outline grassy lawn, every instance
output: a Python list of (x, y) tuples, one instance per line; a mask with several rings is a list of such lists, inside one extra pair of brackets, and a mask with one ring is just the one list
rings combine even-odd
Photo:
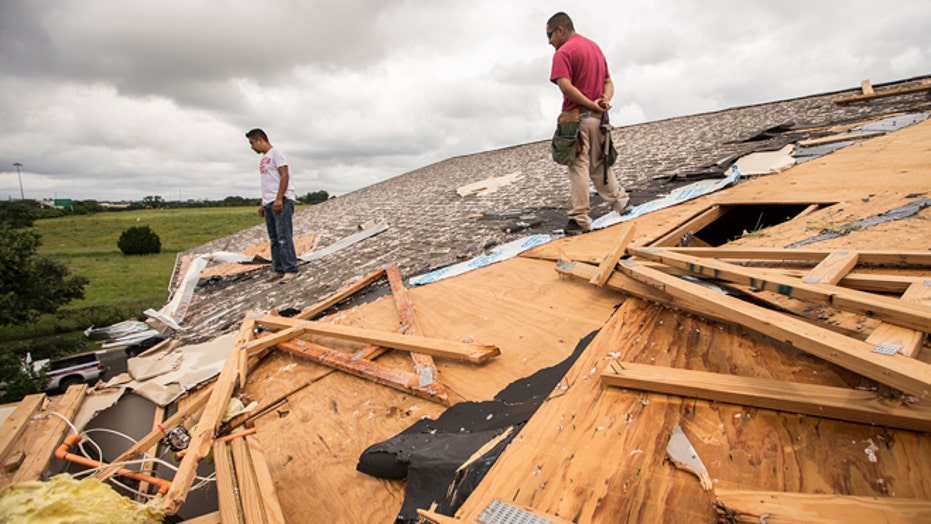
[[(178, 253), (222, 237), (262, 223), (254, 207), (231, 207), (227, 208), (209, 208), (146, 210), (104, 213), (37, 220), (34, 226), (43, 238), (40, 253), (57, 258), (71, 267), (74, 273), (87, 277), (91, 281), (85, 290), (85, 299), (68, 304), (67, 309), (142, 301), (157, 308), (164, 304), (168, 296), (168, 284)], [(160, 237), (162, 252), (156, 255), (124, 256), (117, 246), (118, 238), (128, 227), (147, 225)]]

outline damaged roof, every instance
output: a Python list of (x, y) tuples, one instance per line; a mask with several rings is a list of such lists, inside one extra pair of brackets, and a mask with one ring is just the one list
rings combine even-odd
[[(618, 128), (619, 174), (638, 205), (627, 215), (613, 217), (601, 208), (603, 229), (570, 238), (557, 234), (568, 198), (564, 169), (549, 161), (547, 141), (454, 158), (302, 210), (295, 218), (296, 235), (313, 235), (318, 250), (358, 234), (357, 241), (302, 265), (300, 278), (286, 286), (264, 282), (268, 268), (202, 279), (178, 312), (180, 348), (224, 335), (236, 337), (219, 377), (202, 391), (180, 400), (178, 414), (202, 412), (189, 449), (163, 500), (172, 513), (185, 506), (195, 467), (211, 448), (217, 461), (218, 511), (202, 522), (234, 522), (254, 510), (259, 522), (543, 522), (740, 522), (755, 519), (907, 522), (931, 517), (930, 433), (931, 367), (926, 335), (931, 317), (931, 229), (931, 129), (928, 90), (846, 101), (864, 88)], [(886, 116), (904, 120), (880, 135), (842, 140), (849, 146), (772, 174), (740, 178), (733, 164), (746, 155), (849, 132)], [(551, 235), (548, 241), (506, 260), (447, 279), (407, 288), (398, 281), (472, 258), (531, 234)], [(179, 267), (212, 252), (244, 252), (265, 239), (258, 226), (179, 256)], [(738, 183), (666, 207), (648, 205), (709, 176), (716, 183), (727, 176)], [(220, 422), (230, 397), (258, 406), (230, 422)], [(876, 92), (928, 85), (922, 77), (876, 87)], [(508, 232), (515, 217), (540, 225)], [(255, 433), (244, 436), (232, 427), (245, 420)], [(360, 285), (327, 301), (333, 293), (356, 281)], [(179, 268), (173, 284), (178, 291), (185, 272)], [(255, 473), (252, 480), (230, 472)]]

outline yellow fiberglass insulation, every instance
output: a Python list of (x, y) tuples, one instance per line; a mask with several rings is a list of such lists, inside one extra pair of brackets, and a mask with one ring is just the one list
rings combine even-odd
[(0, 524), (132, 524), (160, 523), (164, 515), (160, 508), (152, 504), (146, 505), (138, 504), (120, 495), (108, 486), (92, 478), (77, 480), (67, 474), (60, 474), (47, 481), (31, 481), (10, 485), (0, 490)]

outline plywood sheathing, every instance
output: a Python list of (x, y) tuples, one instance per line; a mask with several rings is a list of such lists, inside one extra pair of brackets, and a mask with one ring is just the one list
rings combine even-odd
[[(315, 519), (328, 522), (392, 522), (403, 501), (404, 482), (381, 480), (356, 472), (354, 466), (362, 452), (372, 444), (393, 437), (422, 416), (438, 417), (443, 407), (343, 373), (335, 372), (293, 356), (276, 352), (251, 373), (244, 394), (261, 405), (287, 392), (293, 386), (310, 382), (280, 405), (254, 420), (287, 522)], [(602, 325), (623, 297), (559, 278), (548, 261), (517, 259), (429, 285), (408, 290), (412, 302), (416, 304), (418, 321), (423, 335), (461, 341), (492, 342), (501, 349), (501, 355), (481, 365), (436, 357), (435, 361), (447, 390), (466, 400), (489, 400), (509, 383), (567, 358), (581, 337)], [(386, 297), (324, 319), (370, 329), (391, 330), (399, 328), (399, 317), (392, 297)], [(397, 368), (411, 367), (409, 354), (396, 351), (381, 356), (378, 361)]]

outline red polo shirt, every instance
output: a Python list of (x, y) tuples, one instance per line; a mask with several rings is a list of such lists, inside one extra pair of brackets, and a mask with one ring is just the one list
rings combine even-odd
[[(553, 58), (550, 81), (555, 83), (558, 78), (568, 78), (572, 84), (593, 102), (604, 95), (604, 82), (610, 76), (604, 55), (596, 43), (576, 33), (566, 41), (560, 48), (556, 50)], [(564, 97), (562, 108), (563, 112), (579, 106)]]

